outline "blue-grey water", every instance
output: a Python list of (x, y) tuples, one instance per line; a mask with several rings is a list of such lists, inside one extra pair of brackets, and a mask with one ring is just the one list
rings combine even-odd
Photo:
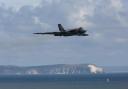
[(0, 76), (0, 89), (128, 89), (128, 74), (103, 74), (99, 75), (66, 75), (62, 75), (42, 76)]

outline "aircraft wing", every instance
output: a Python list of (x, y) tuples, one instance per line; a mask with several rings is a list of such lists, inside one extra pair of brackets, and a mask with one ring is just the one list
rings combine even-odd
[(61, 35), (61, 32), (46, 32), (44, 33), (32, 33), (35, 34), (46, 35), (44, 34), (48, 35), (52, 35), (59, 36)]
[(32, 33), (35, 34), (55, 34), (55, 32), (47, 32), (45, 33)]

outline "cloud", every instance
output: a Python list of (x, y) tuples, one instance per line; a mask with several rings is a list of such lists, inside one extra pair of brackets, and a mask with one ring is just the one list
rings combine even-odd
[(116, 13), (117, 13), (115, 16), (120, 23), (120, 25), (121, 23), (123, 27), (127, 27), (128, 27), (128, 26), (127, 26), (128, 22), (124, 16), (121, 14), (126, 12), (124, 10), (123, 1), (122, 0), (118, 0), (114, 1), (116, 0), (111, 0), (111, 4), (112, 8), (114, 8)]
[[(108, 54), (112, 53), (116, 53), (117, 55), (121, 53), (120, 57), (115, 57), (118, 59), (122, 57), (127, 57), (125, 52), (127, 52), (125, 48), (127, 47), (127, 37), (128, 39), (127, 32), (128, 34), (127, 25), (128, 21), (127, 14), (128, 16), (127, 10), (128, 8), (126, 4), (127, 1), (123, 0), (85, 0), (47, 0), (43, 0), (39, 1), (34, 1), (30, 3), (30, 1), (12, 1), (15, 3), (9, 4), (10, 1), (6, 1), (9, 3), (4, 3), (9, 7), (0, 6), (0, 50), (0, 62), (4, 64), (8, 63), (9, 58), (10, 60), (11, 58), (12, 64), (20, 64), (21, 61), (25, 65), (30, 64), (38, 64), (42, 63), (46, 64), (51, 63), (73, 63), (71, 62), (78, 63), (95, 62), (100, 65), (103, 63), (105, 64), (110, 62), (115, 56)], [(73, 28), (81, 26), (88, 30), (89, 36), (88, 38), (82, 37), (70, 37), (66, 38), (49, 36), (36, 36), (31, 33), (38, 32), (57, 31), (57, 23), (62, 23), (66, 29)], [(22, 2), (21, 6), (12, 7), (14, 4)], [(121, 42), (123, 44), (123, 48), (119, 46)], [(19, 8), (15, 12), (14, 8)], [(103, 61), (96, 61), (98, 60), (105, 60)], [(116, 51), (122, 51), (120, 52), (114, 52)], [(84, 60), (88, 58), (90, 60)]]
[(128, 41), (128, 39), (126, 38), (117, 38), (116, 41), (118, 43), (127, 43)]
[(111, 4), (112, 8), (115, 8), (117, 12), (123, 11), (123, 5), (122, 0), (111, 0)]
[(7, 8), (8, 8), (12, 7), (13, 9), (13, 10), (17, 11), (24, 6), (33, 6), (34, 7), (39, 6), (39, 5), (41, 1), (42, 0), (25, 0), (27, 1), (21, 0), (16, 1), (18, 0), (10, 0), (12, 1), (8, 0), (4, 1), (6, 0), (0, 0), (0, 5), (2, 5), (6, 7)]

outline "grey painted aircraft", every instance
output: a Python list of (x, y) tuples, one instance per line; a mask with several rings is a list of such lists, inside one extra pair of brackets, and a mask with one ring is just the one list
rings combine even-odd
[(69, 29), (68, 31), (64, 29), (62, 25), (60, 24), (58, 24), (58, 27), (60, 32), (52, 32), (38, 33), (32, 33), (35, 34), (41, 34), (42, 35), (47, 34), (57, 36), (87, 36), (89, 35), (85, 33), (88, 32), (81, 27), (72, 29)]

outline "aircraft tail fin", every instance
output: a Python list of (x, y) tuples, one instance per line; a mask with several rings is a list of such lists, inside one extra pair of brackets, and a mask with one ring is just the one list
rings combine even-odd
[(62, 25), (60, 24), (58, 24), (58, 29), (59, 27), (60, 32), (65, 32), (65, 31)]

